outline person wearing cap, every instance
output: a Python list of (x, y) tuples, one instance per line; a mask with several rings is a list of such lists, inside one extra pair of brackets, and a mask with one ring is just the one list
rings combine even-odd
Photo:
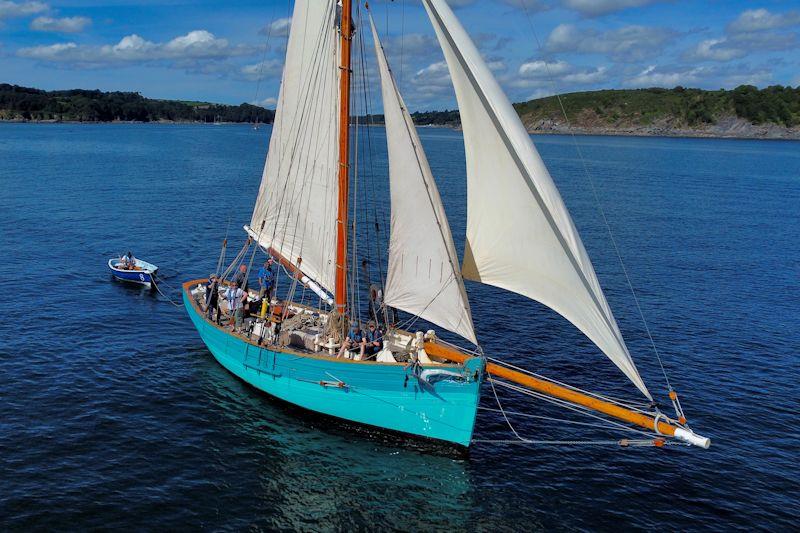
[(214, 320), (215, 313), (216, 311), (216, 322), (219, 323), (218, 301), (219, 287), (219, 281), (216, 274), (211, 274), (206, 285), (205, 303), (206, 307), (205, 312), (206, 319)]
[(383, 341), (383, 333), (377, 326), (375, 320), (370, 320), (368, 323), (368, 327), (365, 336), (365, 345), (364, 354), (371, 356), (376, 354), (382, 349)]
[(347, 335), (337, 356), (337, 358), (342, 358), (347, 351), (354, 350), (358, 347), (360, 354), (360, 358), (363, 358), (366, 345), (366, 338), (363, 332), (361, 331), (359, 323), (356, 320), (351, 323), (351, 328)]

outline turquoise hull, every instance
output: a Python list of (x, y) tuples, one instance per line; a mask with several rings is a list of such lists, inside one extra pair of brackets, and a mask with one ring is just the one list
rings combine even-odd
[(476, 357), (468, 360), (464, 367), (440, 365), (431, 368), (451, 370), (470, 376), (468, 381), (445, 380), (436, 382), (422, 380), (402, 364), (369, 363), (282, 351), (260, 347), (234, 335), (206, 320), (188, 293), (188, 282), (183, 291), (184, 305), (201, 338), (217, 361), (230, 372), (255, 387), (271, 395), (309, 410), (367, 425), (468, 446), (472, 437), (484, 367), (484, 361)]

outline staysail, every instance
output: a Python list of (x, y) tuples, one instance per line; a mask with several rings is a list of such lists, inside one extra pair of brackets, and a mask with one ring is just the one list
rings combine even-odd
[(333, 0), (296, 0), (287, 47), (286, 58), (269, 150), (250, 226), (261, 246), (270, 247), (301, 270), (328, 290), (333, 289), (335, 280), (338, 143), (339, 62), (338, 57), (337, 2)]
[(479, 52), (445, 0), (423, 0), (445, 56), (455, 90), (461, 117), (467, 162), (467, 238), (463, 268), (464, 278), (507, 289), (540, 302), (556, 311), (576, 326), (611, 359), (645, 396), (652, 398), (631, 357), (606, 300), (586, 251), (563, 201), (545, 166), (514, 109), (483, 60)]
[(396, 85), (370, 14), (370, 19), (381, 80), (389, 163), (391, 207), (391, 221), (388, 268), (384, 300), (386, 304), (418, 316), (460, 335), (477, 345), (469, 306), (450, 229), (440, 196), (414, 125)]

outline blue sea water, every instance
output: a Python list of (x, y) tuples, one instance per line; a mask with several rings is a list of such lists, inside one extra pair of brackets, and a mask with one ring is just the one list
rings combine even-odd
[[(257, 191), (270, 128), (146, 125), (0, 125), (0, 277), (7, 289), (0, 310), (0, 525), (4, 529), (361, 529), (448, 530), (796, 529), (800, 512), (800, 386), (800, 142), (582, 137), (577, 138), (652, 333), (693, 427), (714, 439), (711, 449), (475, 444), (467, 454), (310, 415), (277, 402), (232, 377), (212, 359), (184, 313), (158, 294), (110, 280), (105, 260), (128, 249), (161, 267), (165, 290), (213, 271), (224, 234), (240, 241)], [(478, 334), (486, 353), (575, 384), (611, 394), (635, 396), (632, 385), (566, 321), (537, 304), (502, 290), (468, 284)], [(534, 138), (574, 217), (634, 357), (650, 389), (664, 400), (666, 387), (570, 136)], [(420, 130), (460, 250), (465, 226), (464, 154), (460, 133), (443, 129)], [(537, 440), (600, 438), (598, 433), (544, 420), (509, 416), (520, 435)], [(475, 437), (484, 441), (514, 437), (497, 413), (480, 411)], [(570, 419), (568, 412), (500, 392), (506, 410)], [(373, 127), (375, 174), (385, 174), (383, 131)], [(482, 406), (496, 408), (490, 388), (484, 390)]]

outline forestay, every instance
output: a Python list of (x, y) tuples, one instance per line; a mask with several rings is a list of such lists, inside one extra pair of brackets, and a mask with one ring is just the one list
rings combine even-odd
[(521, 121), (462, 26), (444, 0), (423, 0), (443, 50), (453, 82), (460, 111), (466, 152), (468, 194), (467, 237), (463, 269), (464, 278), (513, 291), (543, 303), (563, 316), (577, 327), (603, 351), (647, 397), (651, 397), (633, 362), (603, 293), (585, 249), (560, 195)]
[(370, 18), (381, 80), (389, 163), (391, 208), (391, 221), (388, 270), (385, 288), (385, 303), (428, 320), (477, 344), (469, 306), (458, 265), (458, 259), (441, 199), (416, 130), (397, 87), (371, 17)]
[(338, 110), (339, 88), (337, 6), (335, 0), (296, 0), (294, 9), (277, 109), (266, 163), (250, 226), (262, 246), (271, 248), (296, 265), (301, 258), (301, 270), (329, 290), (334, 286), (336, 247), (336, 216), (338, 157)]

